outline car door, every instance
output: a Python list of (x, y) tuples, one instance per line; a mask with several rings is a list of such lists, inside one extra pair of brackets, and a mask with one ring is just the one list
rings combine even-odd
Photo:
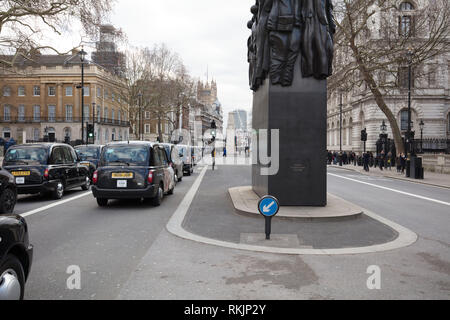
[(164, 183), (164, 192), (170, 191), (169, 190), (173, 188), (174, 179), (173, 168), (169, 165), (169, 161), (167, 157), (167, 155), (163, 147), (160, 147), (159, 150), (162, 167)]
[(161, 154), (159, 145), (154, 145), (152, 148), (152, 162), (153, 168), (151, 169), (155, 171), (155, 173), (154, 174), (156, 178), (153, 183), (156, 185), (160, 183), (161, 182), (163, 182), (164, 186), (164, 188), (166, 188), (164, 180), (164, 171), (162, 165)]
[(64, 153), (65, 167), (65, 172), (67, 184), (67, 188), (75, 187), (80, 185), (79, 177), (77, 169), (76, 162), (69, 148), (67, 147), (62, 147), (63, 153)]
[(89, 177), (89, 169), (87, 168), (83, 165), (81, 165), (80, 160), (74, 148), (68, 147), (69, 150), (72, 156), (76, 170), (76, 177), (77, 181), (81, 184), (84, 184), (86, 180), (86, 177)]
[(49, 172), (49, 176), (50, 176), (52, 180), (59, 180), (66, 181), (66, 185), (67, 184), (65, 171), (65, 165), (64, 154), (63, 150), (61, 146), (56, 146), (51, 149), (50, 161)]

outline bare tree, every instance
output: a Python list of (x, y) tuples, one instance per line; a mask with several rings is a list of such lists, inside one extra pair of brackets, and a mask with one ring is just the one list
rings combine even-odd
[(52, 44), (41, 43), (41, 39), (48, 30), (57, 35), (61, 35), (64, 30), (67, 30), (71, 23), (76, 20), (80, 22), (87, 36), (94, 36), (97, 32), (98, 26), (102, 24), (112, 9), (112, 6), (115, 1), (105, 0), (2, 0), (0, 3), (0, 56), (0, 66), (7, 67), (11, 67), (15, 65), (16, 61), (20, 58), (32, 60), (33, 54), (41, 50), (49, 50), (61, 54)]
[(357, 92), (365, 92), (372, 95), (377, 105), (386, 116), (391, 127), (396, 148), (399, 153), (405, 153), (400, 130), (395, 116), (384, 100), (386, 95), (400, 91), (405, 84), (405, 71), (411, 63), (414, 74), (414, 79), (418, 81), (433, 72), (432, 66), (427, 64), (439, 55), (448, 52), (450, 31), (450, 2), (446, 0), (435, 0), (421, 1), (422, 6), (414, 8), (410, 7), (411, 3), (402, 4), (398, 1), (392, 0), (340, 0), (335, 2), (336, 24), (338, 28), (335, 38), (335, 44), (336, 56), (334, 62), (334, 74), (329, 80), (330, 93), (335, 94), (339, 91), (348, 93)]

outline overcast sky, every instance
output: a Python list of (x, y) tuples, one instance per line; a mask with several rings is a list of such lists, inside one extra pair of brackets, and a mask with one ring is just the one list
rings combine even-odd
[(122, 28), (127, 35), (130, 45), (142, 47), (164, 42), (167, 46), (180, 55), (192, 76), (206, 80), (207, 68), (209, 72), (209, 80), (213, 79), (217, 82), (219, 99), (223, 106), (225, 122), (229, 111), (236, 109), (245, 109), (251, 112), (252, 95), (248, 85), (247, 40), (250, 32), (247, 28), (247, 21), (251, 19), (250, 7), (256, 2), (253, 0), (118, 0), (110, 22), (118, 28)]

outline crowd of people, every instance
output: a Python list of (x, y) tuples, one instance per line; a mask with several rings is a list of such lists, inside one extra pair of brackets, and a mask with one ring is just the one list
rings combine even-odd
[(403, 153), (397, 156), (391, 152), (386, 153), (382, 151), (378, 154), (374, 155), (374, 153), (370, 151), (360, 154), (353, 152), (347, 152), (327, 151), (327, 163), (330, 165), (347, 165), (352, 164), (355, 166), (363, 166), (365, 171), (369, 171), (371, 167), (377, 168), (377, 167), (381, 170), (392, 170), (392, 167), (396, 168), (398, 173), (404, 173), (406, 168), (407, 157)]

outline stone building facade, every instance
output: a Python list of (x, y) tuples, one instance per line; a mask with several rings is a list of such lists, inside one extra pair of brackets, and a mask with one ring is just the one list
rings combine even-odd
[[(82, 139), (81, 89), (81, 64), (66, 63), (73, 60), (71, 56), (47, 55), (39, 55), (31, 61), (19, 61), (14, 69), (0, 71), (0, 133), (3, 138), (12, 138), (19, 142), (34, 142), (43, 141), (47, 135), (50, 141), (65, 141), (69, 140), (73, 143), (80, 143)], [(103, 144), (115, 140), (127, 140), (129, 133), (128, 106), (120, 100), (118, 93), (121, 86), (121, 80), (100, 66), (91, 64), (84, 64), (84, 71), (84, 137), (87, 137), (86, 128), (86, 123), (93, 124), (95, 117), (95, 143)]]
[[(449, 152), (450, 128), (450, 52), (443, 52), (421, 67), (429, 71), (428, 76), (418, 79), (412, 78), (412, 94), (411, 105), (412, 129), (415, 133), (416, 149), (421, 137), (419, 123), (423, 120), (423, 149), (428, 152)], [(378, 107), (373, 96), (367, 86), (363, 85), (350, 92), (341, 93), (337, 90), (331, 93), (328, 100), (327, 137), (327, 146), (329, 150), (339, 151), (342, 138), (342, 150), (360, 152), (364, 149), (360, 131), (366, 128), (368, 136), (366, 146), (368, 151), (376, 151), (376, 143), (379, 138), (381, 122), (386, 121), (388, 137), (392, 140), (392, 133), (385, 115)], [(384, 96), (385, 102), (396, 117), (403, 136), (406, 132), (408, 120), (408, 92), (407, 85), (399, 84), (398, 88)], [(399, 31), (403, 28), (415, 28), (413, 23), (415, 11), (429, 2), (425, 1), (400, 0), (402, 1), (393, 1), (397, 8), (397, 15), (399, 19)], [(376, 31), (381, 28), (374, 23)], [(342, 112), (342, 127), (339, 125)]]

